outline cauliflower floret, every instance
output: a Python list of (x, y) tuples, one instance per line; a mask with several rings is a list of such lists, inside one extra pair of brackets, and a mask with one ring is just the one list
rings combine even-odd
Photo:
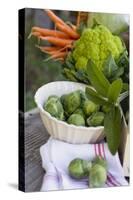
[(75, 68), (78, 70), (82, 70), (80, 69), (85, 70), (86, 69), (87, 61), (88, 61), (86, 57), (82, 56), (80, 57), (79, 57), (76, 63)]
[[(84, 30), (80, 38), (75, 44), (75, 46), (72, 54), (74, 59), (76, 63), (76, 69), (80, 69), (82, 68), (81, 66), (85, 67), (85, 63), (90, 59), (102, 70), (103, 64), (110, 53), (111, 53), (114, 59), (117, 59), (124, 50), (124, 48), (121, 40), (118, 36), (114, 36), (109, 30), (109, 29), (102, 25), (99, 25), (94, 28), (88, 28)], [(82, 62), (83, 60), (83, 64), (81, 64)], [(81, 56), (81, 60), (80, 58)]]

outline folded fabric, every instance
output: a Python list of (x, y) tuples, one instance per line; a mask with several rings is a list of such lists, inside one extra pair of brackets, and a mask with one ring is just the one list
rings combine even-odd
[(42, 166), (45, 170), (46, 172), (44, 176), (41, 188), (41, 191), (59, 190), (70, 189), (75, 189), (88, 188), (88, 179), (76, 180), (70, 177), (69, 173), (68, 172), (68, 166), (71, 161), (72, 160), (76, 158), (80, 158), (92, 161), (98, 154), (107, 160), (108, 168), (108, 172), (106, 184), (103, 186), (106, 187), (121, 186), (125, 186), (129, 183), (125, 180), (122, 166), (121, 166), (119, 158), (118, 153), (114, 156), (111, 154), (106, 143), (94, 144), (71, 144), (67, 143), (51, 138), (50, 138), (47, 143), (42, 146), (41, 145), (40, 152), (42, 160)]

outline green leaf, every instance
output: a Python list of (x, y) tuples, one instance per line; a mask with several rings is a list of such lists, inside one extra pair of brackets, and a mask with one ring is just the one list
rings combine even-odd
[(124, 67), (119, 67), (116, 71), (113, 77), (110, 78), (111, 82), (115, 80), (121, 76), (123, 75), (124, 71)]
[(117, 65), (120, 67), (129, 68), (129, 62), (128, 53), (126, 49), (121, 55), (117, 61)]
[(88, 84), (89, 82), (89, 81), (86, 76), (85, 72), (81, 70), (77, 70), (79, 71), (75, 71), (75, 77), (81, 82)]
[(64, 68), (63, 70), (63, 74), (67, 77), (66, 78), (72, 81), (77, 82), (77, 78), (76, 80), (75, 75), (73, 71), (66, 68)]
[(91, 88), (93, 87), (86, 87), (85, 91), (87, 98), (94, 102), (95, 104), (104, 105), (108, 104), (108, 101), (100, 96), (94, 89)]
[(110, 86), (108, 91), (108, 95), (107, 96), (110, 102), (114, 102), (114, 104), (117, 100), (121, 92), (123, 85), (123, 83), (121, 79), (118, 79), (114, 81)]
[(110, 85), (109, 81), (108, 81), (101, 70), (90, 60), (89, 60), (87, 64), (87, 72), (88, 78), (90, 81), (92, 85), (100, 95), (106, 97), (107, 95), (108, 90)]
[(112, 153), (114, 156), (117, 151), (119, 147), (120, 141), (121, 124), (121, 115), (119, 107), (113, 106), (110, 111), (111, 112), (109, 112), (105, 115), (104, 124), (104, 129), (108, 145), (109, 148), (111, 153)]
[(109, 54), (109, 55), (104, 63), (103, 70), (104, 75), (108, 78), (110, 78), (114, 76), (116, 72), (117, 69), (118, 71), (118, 67), (113, 57), (112, 58), (112, 54)]

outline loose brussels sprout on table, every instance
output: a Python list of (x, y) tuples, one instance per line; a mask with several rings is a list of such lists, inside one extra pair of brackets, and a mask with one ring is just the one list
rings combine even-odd
[(68, 168), (68, 169), (70, 176), (76, 179), (86, 178), (84, 177), (88, 176), (89, 171), (92, 165), (92, 163), (88, 161), (78, 158), (77, 158), (73, 160), (72, 160), (69, 165)]
[(78, 126), (98, 126), (103, 125), (104, 115), (102, 112), (98, 112), (101, 106), (97, 105), (88, 99), (84, 91), (82, 90), (76, 90), (76, 91), (66, 94), (65, 94), (60, 97), (53, 95), (49, 96), (46, 102), (45, 101), (44, 109), (51, 114), (51, 115), (59, 120), (61, 120), (65, 121), (69, 124), (72, 124)]
[(107, 173), (106, 170), (102, 165), (98, 164), (94, 164), (91, 169), (89, 175), (89, 186), (92, 187), (100, 187), (104, 185), (106, 181), (107, 177)]
[(80, 158), (76, 158), (70, 162), (69, 167), (68, 165), (68, 169), (69, 175), (73, 178), (78, 179), (87, 178), (88, 176), (88, 181), (89, 187), (102, 187), (105, 183), (107, 179), (107, 164), (106, 160), (105, 160), (99, 156), (97, 156), (94, 160), (90, 161), (81, 159)]
[(106, 169), (107, 169), (107, 164), (106, 160), (101, 157), (102, 156), (98, 156), (93, 160), (93, 164), (94, 163), (98, 164), (102, 166)]

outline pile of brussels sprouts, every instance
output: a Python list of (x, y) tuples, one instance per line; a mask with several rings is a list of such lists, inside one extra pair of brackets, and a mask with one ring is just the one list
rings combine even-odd
[(68, 94), (65, 94), (60, 97), (53, 95), (49, 96), (49, 97), (45, 103), (44, 106), (45, 111), (46, 111), (51, 114), (51, 115), (59, 120), (65, 121), (69, 124), (72, 124), (78, 126), (94, 126), (94, 127), (98, 126), (102, 126), (104, 121), (104, 112), (106, 112), (104, 106), (102, 107), (94, 103), (87, 98), (84, 91), (80, 90), (77, 90)]
[(69, 163), (68, 169), (69, 175), (73, 178), (77, 180), (77, 179), (79, 180), (83, 178), (88, 178), (88, 183), (89, 187), (102, 187), (106, 183), (107, 177), (107, 164), (106, 160), (105, 160), (99, 156), (97, 156), (93, 161), (89, 161), (78, 158), (76, 158)]

